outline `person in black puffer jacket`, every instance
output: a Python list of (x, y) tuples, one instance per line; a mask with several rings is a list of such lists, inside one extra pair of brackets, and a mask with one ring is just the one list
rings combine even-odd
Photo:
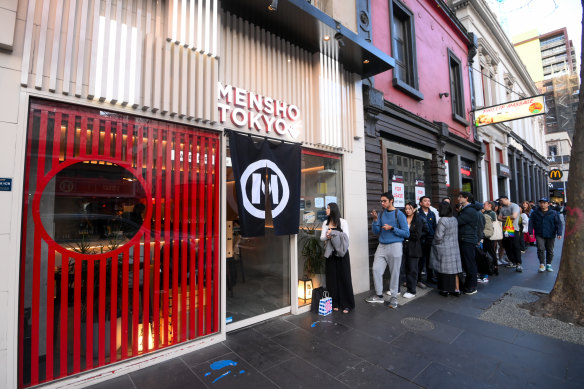
[(403, 297), (408, 298), (413, 298), (416, 294), (416, 287), (418, 276), (418, 263), (423, 254), (422, 249), (422, 238), (424, 226), (424, 222), (416, 210), (416, 205), (412, 202), (407, 202), (405, 208), (405, 212), (408, 225), (409, 226), (410, 236), (404, 240), (403, 247), (403, 253), (402, 268), (406, 276), (406, 282), (407, 292), (403, 294)]
[(464, 283), (463, 290), (464, 294), (475, 294), (477, 291), (477, 266), (475, 257), (476, 253), (476, 246), (482, 237), (482, 231), (476, 231), (479, 224), (479, 213), (476, 208), (472, 206), (473, 200), (472, 194), (465, 192), (461, 192), (458, 196), (458, 201), (461, 207), (457, 216), (458, 222), (458, 235), (462, 266), (466, 276)]

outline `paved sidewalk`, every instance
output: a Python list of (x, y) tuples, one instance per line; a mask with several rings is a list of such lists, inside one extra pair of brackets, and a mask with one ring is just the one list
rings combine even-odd
[[(357, 308), (349, 314), (337, 312), (325, 317), (309, 313), (296, 316), (289, 315), (229, 334), (225, 342), (94, 386), (93, 389), (200, 388), (418, 388), (584, 388), (584, 346), (578, 345), (480, 320), (479, 316), (514, 286), (550, 291), (557, 273), (539, 273), (535, 247), (530, 247), (524, 258), (524, 273), (517, 273), (512, 269), (501, 269), (499, 276), (491, 276), (489, 284), (479, 286), (479, 292), (473, 296), (442, 297), (435, 290), (393, 310), (382, 304), (367, 304), (363, 300), (369, 293), (356, 296)], [(560, 247), (557, 243), (555, 269), (559, 267)]]

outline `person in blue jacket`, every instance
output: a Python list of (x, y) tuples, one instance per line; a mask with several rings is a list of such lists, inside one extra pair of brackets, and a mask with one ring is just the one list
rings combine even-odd
[(409, 238), (410, 233), (405, 214), (394, 207), (394, 196), (388, 192), (381, 194), (381, 200), (382, 210), (379, 216), (374, 209), (371, 213), (373, 218), (372, 229), (373, 234), (378, 235), (379, 239), (379, 244), (374, 256), (373, 267), (373, 274), (375, 294), (364, 301), (371, 303), (383, 303), (383, 274), (387, 266), (389, 266), (390, 272), (390, 308), (398, 308), (397, 298), (399, 293), (399, 280), (403, 249), (403, 240)]
[(538, 272), (553, 271), (552, 264), (555, 242), (555, 238), (561, 239), (563, 227), (558, 212), (550, 208), (549, 199), (544, 197), (539, 200), (539, 207), (532, 211), (529, 221), (529, 226), (528, 230), (530, 234), (534, 231), (536, 237), (538, 258), (540, 263)]

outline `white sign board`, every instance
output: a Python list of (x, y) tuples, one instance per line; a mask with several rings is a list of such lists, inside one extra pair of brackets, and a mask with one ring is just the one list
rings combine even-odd
[(394, 207), (398, 208), (402, 208), (405, 207), (404, 183), (392, 182), (392, 193), (394, 197)]
[(415, 199), (416, 204), (419, 204), (420, 200), (421, 197), (425, 196), (425, 187), (421, 187), (417, 186), (415, 188), (415, 193), (416, 201)]

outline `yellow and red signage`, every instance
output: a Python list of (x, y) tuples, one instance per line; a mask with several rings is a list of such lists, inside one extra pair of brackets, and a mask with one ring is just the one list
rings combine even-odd
[(540, 115), (545, 113), (545, 104), (543, 94), (525, 99), (515, 101), (499, 105), (488, 107), (474, 111), (475, 123), (476, 127), (497, 123), (519, 119), (532, 116)]

